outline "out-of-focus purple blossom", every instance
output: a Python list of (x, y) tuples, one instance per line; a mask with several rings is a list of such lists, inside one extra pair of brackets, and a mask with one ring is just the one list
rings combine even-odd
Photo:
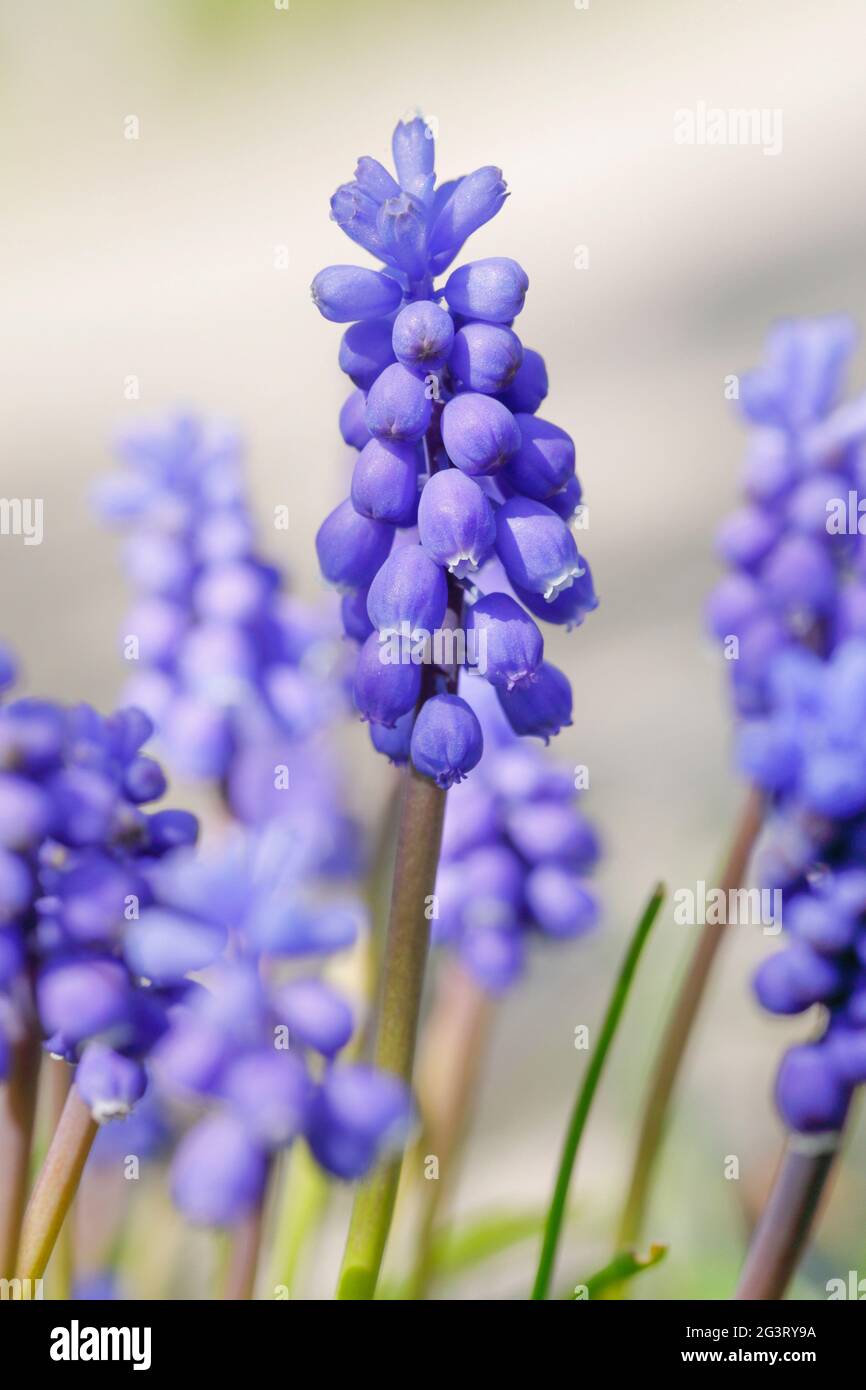
[(710, 597), (706, 614), (712, 635), (724, 644), (740, 726), (737, 751), (740, 768), (767, 797), (769, 825), (758, 863), (762, 884), (781, 895), (781, 921), (789, 937), (782, 949), (762, 963), (755, 980), (759, 1000), (770, 1012), (793, 1015), (819, 1005), (827, 1013), (825, 1035), (787, 1052), (779, 1071), (775, 1096), (782, 1115), (793, 1129), (808, 1132), (841, 1128), (854, 1086), (859, 1084), (866, 1018), (861, 1012), (866, 894), (862, 869), (866, 815), (866, 608), (862, 593), (866, 532), (861, 514), (866, 438), (866, 396), (841, 404), (845, 371), (855, 345), (855, 327), (845, 317), (780, 322), (769, 335), (764, 364), (740, 379), (740, 409), (753, 426), (744, 471), (745, 503), (719, 529), (718, 550), (729, 569)]
[(504, 992), (523, 974), (530, 938), (561, 940), (577, 937), (594, 926), (598, 916), (597, 899), (587, 879), (600, 855), (595, 831), (578, 807), (573, 774), (551, 762), (542, 750), (518, 737), (505, 720), (488, 684), (474, 676), (465, 680), (465, 694), (484, 730), (485, 751), (473, 777), (450, 791), (443, 834), (443, 848), (436, 888), (437, 914), (433, 921), (434, 939), (457, 952), (464, 967), (492, 995)]

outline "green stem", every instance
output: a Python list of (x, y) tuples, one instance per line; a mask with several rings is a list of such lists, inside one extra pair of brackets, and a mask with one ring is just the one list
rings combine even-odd
[(665, 896), (665, 886), (658, 884), (651, 895), (636, 928), (622, 964), (602, 1025), (599, 1039), (588, 1066), (569, 1124), (545, 1229), (532, 1300), (543, 1300), (548, 1297), (567, 1202), (570, 1183), (580, 1143), (610, 1047), (614, 1038), (642, 952)]
[(735, 1297), (739, 1301), (769, 1301), (782, 1299), (808, 1243), (815, 1215), (841, 1143), (841, 1133), (814, 1137), (812, 1141), (800, 1137), (789, 1139), (769, 1198), (755, 1231)]
[(59, 1121), (26, 1209), (22, 1228), (16, 1277), (34, 1279), (42, 1277), (62, 1225), (75, 1194), (98, 1127), (74, 1085), (70, 1089)]
[[(706, 923), (702, 928), (666, 1026), (654, 1066), (644, 1108), (629, 1188), (618, 1231), (617, 1244), (620, 1248), (630, 1247), (640, 1239), (655, 1165), (661, 1145), (672, 1096), (683, 1059), (719, 948), (726, 933), (726, 926)], [(763, 820), (763, 798), (754, 788), (747, 796), (718, 886), (725, 894), (740, 887), (748, 869), (749, 860)]]
[[(404, 773), (393, 888), (382, 975), (374, 1057), (375, 1064), (411, 1084), (419, 1011), (429, 940), (428, 904), (434, 892), (446, 796), (445, 792), (409, 765)], [(402, 1154), (379, 1165), (356, 1193), (338, 1289), (337, 1298), (362, 1300), (373, 1298), (390, 1227), (402, 1161)]]
[(272, 1293), (275, 1298), (278, 1290), (285, 1289), (287, 1297), (291, 1297), (295, 1288), (300, 1264), (312, 1234), (320, 1224), (329, 1197), (329, 1183), (322, 1170), (316, 1163), (303, 1141), (297, 1141), (292, 1147), (285, 1167), (277, 1217), (272, 1266)]

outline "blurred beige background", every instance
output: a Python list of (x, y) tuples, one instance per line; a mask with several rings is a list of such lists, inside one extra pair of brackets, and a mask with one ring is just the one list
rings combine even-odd
[[(524, 263), (532, 282), (519, 332), (547, 357), (553, 386), (544, 413), (573, 432), (592, 521), (586, 547), (604, 603), (582, 631), (550, 644), (576, 683), (576, 722), (556, 754), (591, 767), (591, 806), (605, 837), (605, 926), (593, 942), (537, 956), (531, 979), (503, 1008), (458, 1205), (465, 1211), (501, 1201), (530, 1207), (546, 1198), (579, 1065), (573, 1027), (596, 1022), (638, 904), (657, 875), (676, 888), (713, 875), (741, 793), (729, 768), (730, 727), (721, 664), (701, 635), (701, 603), (713, 577), (713, 527), (735, 498), (743, 435), (723, 394), (725, 376), (754, 364), (773, 316), (844, 309), (866, 322), (864, 8), (861, 0), (795, 6), (779, 0), (593, 0), (582, 10), (568, 0), (294, 1), (286, 13), (267, 0), (87, 0), (49, 8), (5, 0), (0, 8), (2, 494), (45, 498), (45, 544), (0, 540), (3, 634), (23, 653), (30, 689), (110, 703), (120, 683), (116, 635), (125, 603), (115, 549), (87, 514), (87, 482), (107, 466), (113, 433), (181, 405), (236, 422), (249, 440), (252, 489), (263, 520), (277, 501), (291, 506), (290, 541), (270, 544), (307, 597), (319, 592), (311, 540), (320, 517), (346, 492), (346, 462), (335, 419), (345, 389), (335, 364), (340, 331), (314, 313), (307, 286), (322, 264), (357, 258), (328, 216), (328, 199), (362, 152), (385, 158), (394, 121), (416, 106), (438, 122), (438, 167), (443, 178), (496, 162), (513, 190), (503, 213), (472, 240), (472, 255), (507, 254)], [(669, 1262), (634, 1288), (641, 1297), (726, 1296), (741, 1256), (743, 1206), (763, 1193), (780, 1139), (767, 1094), (783, 1042), (805, 1029), (761, 1019), (748, 991), (749, 970), (771, 944), (752, 929), (735, 928), (685, 1079), (650, 1229), (673, 1246)], [(575, 1191), (583, 1214), (562, 1267), (567, 1279), (604, 1261), (628, 1164), (641, 1088), (664, 1008), (695, 929), (674, 926), (670, 911), (658, 930), (594, 1117)], [(697, 105), (781, 109), (783, 152), (676, 145), (673, 112)], [(850, 1214), (866, 1202), (862, 1142), (846, 1170), (800, 1291), (812, 1295), (866, 1257)], [(466, 1282), (469, 1296), (522, 1291), (534, 1253), (531, 1245)], [(364, 754), (346, 769), (359, 805), (382, 766)], [(741, 1157), (740, 1183), (722, 1178), (727, 1154)], [(140, 378), (140, 400), (124, 399), (124, 378)], [(140, 138), (124, 139), (126, 117), (138, 117)], [(286, 246), (288, 269), (275, 269), (275, 248)], [(578, 247), (588, 248), (588, 269), (574, 268)]]

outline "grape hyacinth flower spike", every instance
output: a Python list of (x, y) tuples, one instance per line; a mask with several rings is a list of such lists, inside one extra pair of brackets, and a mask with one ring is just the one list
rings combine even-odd
[[(224, 931), (172, 918), (173, 931), (166, 931), (166, 908), (156, 884), (157, 869), (178, 850), (194, 845), (199, 831), (195, 817), (183, 810), (145, 810), (168, 786), (160, 765), (141, 750), (153, 731), (150, 719), (137, 708), (122, 709), (107, 719), (85, 704), (70, 708), (28, 697), (0, 707), (0, 961), (0, 1015), (4, 1032), (39, 1027), (49, 1054), (75, 1067), (73, 1085), (45, 1165), (33, 1191), (22, 1225), (18, 1266), (24, 1277), (40, 1277), (98, 1124), (128, 1113), (148, 1088), (148, 1057), (168, 1028), (171, 1009), (189, 984), (188, 973), (211, 963), (224, 948)], [(17, 1233), (4, 1232), (6, 1259), (11, 1257)]]
[[(345, 325), (338, 361), (353, 385), (339, 418), (343, 440), (357, 452), (350, 495), (324, 520), (316, 540), (322, 576), (341, 590), (345, 635), (359, 645), (354, 697), (375, 748), (406, 767), (376, 1051), (379, 1065), (410, 1081), (429, 929), (423, 905), (434, 891), (446, 789), (470, 777), (482, 758), (485, 736), (476, 714), (459, 690), (461, 664), (471, 665), (490, 682), (515, 735), (549, 738), (571, 720), (571, 698), (566, 677), (544, 658), (538, 619), (575, 627), (597, 604), (589, 568), (578, 552), (570, 523), (580, 502), (573, 445), (567, 433), (536, 415), (547, 393), (547, 375), (541, 356), (523, 346), (515, 326), (530, 284), (524, 269), (508, 257), (490, 257), (451, 268), (469, 236), (499, 213), (507, 194), (500, 170), (490, 165), (436, 187), (433, 134), (420, 117), (399, 123), (391, 141), (395, 174), (367, 155), (331, 200), (331, 217), (381, 268), (333, 265), (314, 277), (312, 298), (326, 320)], [(340, 1286), (343, 1297), (372, 1298), (387, 1237), (399, 1169), (397, 1162), (362, 1188), (356, 1202)]]
[[(763, 365), (741, 376), (738, 409), (752, 428), (745, 455), (742, 505), (718, 528), (717, 551), (727, 570), (710, 595), (706, 610), (707, 628), (723, 649), (737, 720), (757, 718), (767, 711), (775, 666), (790, 650), (830, 654), (839, 641), (866, 633), (863, 537), (847, 515), (862, 478), (862, 446), (866, 436), (866, 396), (842, 402), (845, 372), (856, 342), (854, 324), (845, 316), (833, 315), (811, 320), (786, 320), (775, 325), (768, 336)], [(726, 928), (709, 922), (703, 928), (666, 1028), (647, 1097), (630, 1190), (620, 1230), (620, 1244), (629, 1245), (639, 1236), (652, 1171), (680, 1064)], [(767, 795), (759, 769), (743, 765), (751, 783), (720, 881), (723, 892), (741, 887), (765, 814)]]

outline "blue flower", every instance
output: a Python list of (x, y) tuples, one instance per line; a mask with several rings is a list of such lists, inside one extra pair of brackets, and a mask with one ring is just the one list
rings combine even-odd
[[(495, 216), (507, 197), (501, 170), (489, 165), (436, 188), (433, 134), (420, 117), (397, 126), (392, 145), (397, 178), (370, 156), (359, 160), (353, 180), (339, 187), (331, 203), (332, 216), (349, 237), (383, 264), (382, 271), (336, 265), (320, 273), (313, 282), (313, 298), (326, 318), (349, 323), (340, 346), (339, 363), (356, 388), (339, 414), (342, 437), (359, 452), (349, 498), (324, 523), (316, 540), (321, 571), (328, 582), (353, 595), (342, 602), (344, 631), (359, 647), (354, 698), (376, 748), (399, 763), (411, 757), (418, 769), (447, 783), (468, 771), (475, 754), (473, 726), (461, 715), (450, 715), (467, 739), (454, 764), (424, 748), (429, 732), (444, 738), (442, 715), (421, 721), (421, 684), (411, 670), (383, 666), (364, 618), (362, 592), (373, 628), (465, 629), (468, 604), (476, 603), (475, 624), (489, 629), (491, 656), (486, 673), (494, 685), (516, 686), (533, 676), (541, 661), (542, 639), (533, 617), (574, 628), (598, 605), (593, 584), (570, 530), (581, 502), (573, 442), (564, 429), (534, 416), (549, 390), (544, 360), (522, 342), (512, 324), (523, 308), (529, 280), (521, 266), (505, 256), (471, 261), (452, 270), (443, 285), (436, 285), (472, 233)], [(459, 677), (441, 645), (417, 659), (438, 666), (423, 687), (425, 700), (458, 693)], [(569, 720), (564, 699), (555, 700), (556, 710), (528, 711), (525, 731), (548, 737)], [(478, 575), (495, 550), (501, 562), (494, 590)], [(417, 522), (421, 550), (439, 571), (439, 580), (424, 577), (412, 529)], [(404, 583), (410, 566), (416, 566), (411, 594)], [(557, 682), (545, 675), (544, 691)]]

